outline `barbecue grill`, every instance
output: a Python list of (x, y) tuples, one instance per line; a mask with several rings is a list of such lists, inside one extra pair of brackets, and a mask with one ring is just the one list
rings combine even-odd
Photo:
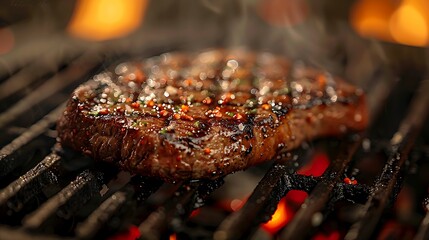
[[(0, 55), (0, 147), (0, 239), (135, 239), (139, 237), (143, 239), (355, 239), (429, 239), (429, 179), (424, 175), (429, 167), (427, 161), (429, 157), (427, 116), (429, 107), (429, 85), (423, 64), (398, 68), (398, 62), (389, 62), (378, 65), (363, 86), (368, 95), (372, 123), (366, 132), (354, 134), (338, 139), (325, 139), (306, 144), (292, 152), (281, 155), (269, 163), (219, 179), (169, 183), (141, 176), (135, 176), (103, 163), (94, 163), (91, 159), (56, 145), (55, 123), (73, 89), (107, 66), (121, 58), (153, 56), (169, 50), (186, 49), (195, 33), (184, 30), (176, 36), (174, 43), (167, 39), (170, 29), (144, 28), (130, 37), (110, 42), (93, 44), (89, 47), (77, 40), (61, 35), (46, 42), (52, 35), (43, 35), (32, 44), (26, 43), (8, 54)], [(421, 60), (423, 49), (384, 43), (388, 55), (396, 57), (405, 62), (404, 51)], [(224, 45), (215, 32), (199, 35), (203, 43), (197, 47)], [(274, 230), (266, 230), (263, 225), (278, 213), (288, 219)], [(239, 192), (248, 187), (249, 192), (233, 197), (231, 192)], [(330, 161), (320, 168), (321, 154)], [(305, 201), (291, 201), (298, 196), (306, 195)], [(130, 46), (137, 46), (133, 55), (125, 48)], [(287, 209), (279, 212), (280, 204), (287, 202)], [(18, 27), (16, 31), (26, 30), (27, 26)], [(364, 71), (368, 68), (356, 65)]]

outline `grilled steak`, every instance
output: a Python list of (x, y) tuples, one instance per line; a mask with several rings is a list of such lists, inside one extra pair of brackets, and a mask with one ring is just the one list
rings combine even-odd
[(357, 131), (365, 128), (368, 120), (364, 97), (361, 90), (323, 71), (306, 67), (298, 63), (293, 64), (286, 59), (267, 53), (253, 53), (242, 51), (213, 50), (200, 53), (170, 53), (140, 61), (126, 62), (97, 75), (74, 91), (65, 111), (58, 123), (58, 134), (62, 144), (84, 153), (98, 160), (115, 163), (123, 169), (139, 174), (159, 177), (168, 180), (215, 178), (271, 159), (281, 152), (296, 148), (304, 141), (323, 136), (343, 134), (347, 131)]

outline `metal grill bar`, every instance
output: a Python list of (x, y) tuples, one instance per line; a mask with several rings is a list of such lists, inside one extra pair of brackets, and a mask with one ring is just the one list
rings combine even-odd
[(45, 132), (49, 127), (53, 125), (64, 108), (65, 104), (61, 104), (61, 105), (48, 114), (39, 121), (33, 125), (26, 131), (7, 145), (3, 147), (0, 151), (0, 176), (4, 176), (10, 173), (14, 169), (21, 164), (22, 161), (13, 157), (13, 154), (19, 149), (30, 142), (38, 136)]
[(355, 223), (347, 234), (345, 239), (369, 239), (372, 235), (373, 231), (377, 224), (390, 197), (396, 194), (402, 181), (402, 176), (404, 172), (403, 166), (408, 158), (408, 155), (428, 114), (429, 104), (429, 81), (426, 80), (421, 83), (418, 94), (413, 100), (409, 111), (406, 117), (401, 124), (399, 129), (391, 139), (391, 153), (387, 163), (384, 168), (379, 178), (374, 185), (370, 196), (364, 207), (358, 214), (361, 216), (359, 221)]
[(427, 201), (429, 198), (429, 196), (427, 196), (425, 205), (426, 214), (420, 225), (419, 229), (414, 239), (415, 240), (422, 240), (429, 239), (429, 202), (427, 202)]
[(312, 191), (300, 208), (281, 236), (281, 239), (304, 239), (313, 227), (316, 227), (312, 223), (313, 216), (325, 209), (328, 202), (330, 201), (333, 191), (335, 191), (336, 183), (340, 182), (343, 175), (351, 160), (353, 155), (361, 144), (362, 136), (359, 136), (357, 141), (348, 142), (341, 147), (338, 155), (325, 173), (323, 174), (322, 181), (318, 181), (317, 185)]
[(154, 212), (150, 214), (146, 220), (140, 224), (139, 229), (144, 239), (161, 239), (162, 235), (167, 229), (168, 225), (171, 220), (179, 215), (184, 215), (189, 212), (189, 209), (184, 209), (184, 206), (188, 205), (196, 191), (196, 187), (194, 187), (184, 191), (184, 187), (177, 192), (181, 192), (179, 196), (175, 196), (168, 201), (167, 203), (160, 207)]
[(134, 194), (130, 197), (126, 190), (121, 190), (118, 192), (116, 192), (102, 203), (97, 209), (95, 209), (87, 219), (77, 227), (76, 231), (76, 235), (81, 238), (90, 239), (94, 237), (104, 228), (111, 222), (113, 217), (119, 213), (130, 198), (137, 200), (137, 204), (140, 205), (154, 192), (161, 186), (162, 182), (157, 180), (149, 179), (145, 177), (139, 176), (134, 176), (128, 185), (123, 189), (134, 189)]
[[(35, 229), (41, 227), (44, 222), (51, 216), (56, 213), (64, 217), (68, 217), (71, 213), (75, 211), (90, 199), (100, 188), (99, 178), (100, 178), (99, 174), (90, 172), (89, 170), (84, 170), (75, 180), (53, 197), (46, 202), (34, 212), (26, 217), (23, 221), (23, 226), (28, 229)], [(80, 204), (73, 204), (76, 200)]]
[(28, 86), (30, 84), (49, 74), (56, 73), (60, 65), (67, 61), (73, 61), (73, 58), (77, 58), (77, 53), (76, 56), (68, 57), (71, 59), (55, 59), (55, 56), (49, 56), (47, 60), (45, 57), (43, 62), (34, 62), (29, 66), (23, 69), (12, 76), (4, 82), (0, 84), (0, 101), (12, 95)]
[(120, 208), (125, 204), (127, 197), (125, 192), (120, 191), (115, 193), (111, 196), (105, 201), (82, 223), (78, 226), (76, 230), (76, 234), (79, 238), (88, 239), (92, 238), (102, 227), (115, 213)]
[[(275, 208), (270, 212), (272, 213), (275, 209), (282, 196), (289, 190), (288, 186), (298, 184), (292, 184), (297, 182), (294, 178), (299, 175), (293, 174), (288, 174), (288, 172), (294, 172), (296, 168), (295, 162), (292, 159), (295, 154), (291, 154), (285, 157), (286, 164), (274, 164), (259, 183), (243, 207), (230, 215), (223, 221), (213, 236), (216, 240), (225, 239), (238, 239), (248, 235), (254, 226), (260, 222), (252, 221), (256, 219), (262, 221), (260, 215), (263, 215), (263, 211), (270, 205), (274, 205), (269, 208)], [(308, 183), (307, 187), (311, 187)]]
[(4, 127), (13, 120), (30, 109), (35, 105), (45, 100), (69, 85), (77, 82), (77, 80), (83, 77), (87, 74), (98, 65), (98, 61), (90, 56), (86, 55), (81, 57), (75, 62), (70, 65), (66, 70), (57, 74), (53, 77), (48, 80), (24, 98), (19, 101), (0, 115), (0, 128)]
[[(57, 180), (54, 168), (59, 162), (61, 158), (57, 155), (55, 153), (51, 153), (42, 161), (29, 171), (23, 175), (18, 179), (7, 186), (7, 187), (0, 191), (0, 205), (3, 209), (6, 207), (11, 208), (16, 211), (19, 211), (21, 207), (46, 185), (56, 183)], [(12, 198), (17, 199), (13, 202)]]
[(193, 209), (204, 201), (204, 198), (208, 196), (211, 192), (223, 184), (223, 179), (217, 179), (209, 182), (201, 181), (186, 183), (181, 185), (169, 200), (155, 211), (150, 214), (147, 219), (139, 225), (139, 229), (144, 239), (158, 239), (165, 236), (166, 232), (165, 231), (170, 227), (176, 230), (180, 230), (183, 221), (187, 218)]

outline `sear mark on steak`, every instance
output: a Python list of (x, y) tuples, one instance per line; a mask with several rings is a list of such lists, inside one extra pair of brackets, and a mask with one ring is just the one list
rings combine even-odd
[(269, 160), (280, 153), (297, 147), (304, 141), (319, 137), (343, 134), (347, 131), (359, 131), (366, 127), (368, 120), (364, 97), (361, 90), (323, 71), (291, 63), (287, 59), (267, 53), (255, 53), (240, 51), (211, 50), (200, 53), (168, 53), (141, 61), (125, 62), (95, 76), (74, 91), (65, 111), (58, 123), (59, 140), (63, 146), (70, 147), (98, 160), (111, 162), (133, 173), (158, 177), (169, 181), (206, 178), (211, 179)]

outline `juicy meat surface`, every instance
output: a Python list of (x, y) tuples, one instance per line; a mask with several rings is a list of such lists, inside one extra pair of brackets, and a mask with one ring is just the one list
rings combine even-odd
[(271, 159), (280, 153), (297, 147), (304, 141), (323, 136), (336, 136), (346, 132), (363, 130), (367, 126), (368, 119), (364, 96), (361, 90), (321, 70), (307, 67), (300, 63), (293, 63), (284, 58), (267, 53), (255, 53), (238, 50), (231, 51), (212, 50), (199, 53), (169, 53), (143, 60), (125, 62), (95, 76), (74, 91), (63, 114), (59, 120), (57, 128), (61, 145), (75, 149), (98, 160), (111, 162), (126, 170), (139, 174), (158, 177), (167, 180), (183, 180), (187, 179), (216, 178)]

